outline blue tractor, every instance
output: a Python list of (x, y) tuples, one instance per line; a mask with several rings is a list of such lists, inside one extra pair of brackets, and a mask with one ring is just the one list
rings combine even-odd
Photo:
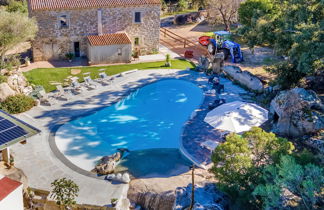
[(227, 59), (230, 54), (231, 58), (231, 59), (233, 63), (238, 63), (243, 61), (243, 55), (239, 44), (232, 41), (231, 40), (231, 33), (227, 31), (217, 31), (216, 33), (215, 31), (213, 37), (210, 37), (208, 45), (208, 49), (209, 53), (213, 55), (217, 52), (223, 52), (225, 60)]

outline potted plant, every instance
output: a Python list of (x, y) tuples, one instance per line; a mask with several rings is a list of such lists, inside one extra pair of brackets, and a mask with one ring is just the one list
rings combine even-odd
[(30, 64), (30, 58), (29, 57), (25, 57), (24, 61), (25, 59), (25, 64), (26, 66), (30, 66), (31, 62)]
[(170, 54), (166, 54), (166, 59), (165, 66), (167, 67), (171, 67), (171, 59)]
[(68, 53), (66, 53), (65, 56), (69, 62), (72, 62), (72, 60), (74, 56), (74, 54), (70, 52)]
[(118, 203), (118, 199), (117, 198), (113, 198), (112, 197), (111, 202), (112, 207), (116, 207), (117, 203)]
[(12, 156), (10, 156), (10, 161), (9, 159), (10, 165), (10, 167), (14, 166), (14, 157)]

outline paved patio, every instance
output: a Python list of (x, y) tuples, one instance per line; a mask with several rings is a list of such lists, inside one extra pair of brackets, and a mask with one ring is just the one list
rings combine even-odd
[[(108, 86), (98, 86), (97, 90), (86, 91), (79, 95), (74, 96), (68, 101), (59, 101), (55, 104), (51, 106), (38, 106), (27, 112), (16, 116), (19, 118), (42, 130), (41, 134), (30, 139), (26, 145), (16, 145), (12, 147), (15, 158), (15, 163), (16, 167), (22, 169), (28, 177), (30, 186), (36, 188), (47, 190), (51, 190), (50, 183), (58, 178), (66, 177), (75, 181), (80, 186), (80, 192), (76, 202), (97, 205), (104, 205), (110, 203), (110, 198), (119, 198), (126, 197), (128, 188), (128, 184), (120, 184), (108, 182), (102, 178), (94, 178), (94, 175), (81, 170), (67, 162), (50, 146), (53, 140), (51, 133), (60, 125), (76, 117), (90, 113), (99, 108), (110, 105), (128, 94), (136, 88), (155, 81), (166, 78), (179, 78), (189, 80), (196, 83), (201, 87), (206, 90), (208, 89), (207, 78), (204, 74), (191, 71), (159, 69), (160, 70), (146, 70), (134, 72), (122, 77), (116, 77), (113, 83)], [(196, 162), (204, 164), (208, 163), (208, 158), (210, 158), (210, 151), (206, 151), (201, 149), (200, 143), (207, 139), (219, 139), (218, 133), (203, 122), (203, 119), (207, 112), (206, 106), (215, 96), (206, 96), (206, 99), (202, 106), (202, 109), (197, 110), (197, 115), (185, 125), (184, 130), (183, 146)], [(225, 86), (225, 92), (222, 97), (228, 101), (241, 99), (239, 95), (245, 91), (234, 85), (229, 80), (223, 79), (221, 81)]]

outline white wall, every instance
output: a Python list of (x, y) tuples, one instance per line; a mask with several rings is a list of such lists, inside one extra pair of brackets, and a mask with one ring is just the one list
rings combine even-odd
[[(125, 45), (117, 45), (97, 46), (92, 46), (88, 45), (88, 57), (90, 64), (95, 64), (116, 63), (126, 63), (131, 61), (132, 52), (132, 48), (130, 43)], [(118, 55), (118, 49), (121, 49), (122, 53), (122, 55)]]
[(21, 185), (17, 188), (6, 197), (2, 200), (0, 202), (0, 210), (22, 210), (24, 209), (23, 204), (23, 194), (22, 189), (23, 191), (23, 185)]

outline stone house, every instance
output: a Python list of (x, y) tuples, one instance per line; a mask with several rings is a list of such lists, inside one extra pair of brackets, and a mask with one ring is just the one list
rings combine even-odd
[(130, 61), (132, 53), (136, 52), (144, 55), (158, 51), (159, 47), (160, 13), (160, 0), (28, 0), (29, 15), (37, 20), (39, 30), (36, 37), (32, 44), (33, 57), (34, 61), (63, 59), (67, 53), (73, 53), (75, 57), (88, 57), (90, 64), (104, 63), (125, 62)]

